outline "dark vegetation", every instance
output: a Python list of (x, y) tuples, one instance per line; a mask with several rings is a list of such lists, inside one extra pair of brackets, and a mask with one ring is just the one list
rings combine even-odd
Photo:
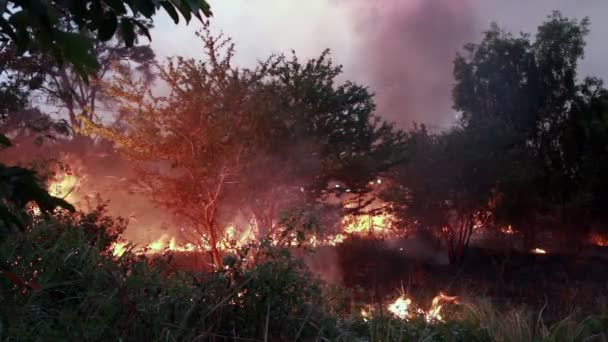
[[(352, 82), (338, 83), (341, 68), (334, 65), (328, 52), (302, 63), (296, 56), (275, 55), (248, 69), (231, 64), (234, 48), (229, 38), (212, 36), (205, 25), (200, 34), (205, 51), (204, 60), (173, 58), (151, 69), (155, 54), (137, 39), (149, 35), (153, 15), (162, 8), (178, 23), (178, 11), (187, 20), (212, 14), (205, 1), (0, 1), (1, 106), (4, 158), (20, 166), (0, 165), (0, 340), (257, 341), (311, 340), (436, 341), (606, 341), (608, 333), (606, 293), (608, 267), (600, 247), (596, 256), (585, 255), (590, 234), (604, 234), (608, 157), (608, 93), (599, 79), (578, 77), (577, 64), (582, 57), (589, 23), (551, 14), (535, 35), (514, 36), (493, 26), (479, 44), (469, 44), (454, 62), (454, 107), (461, 115), (453, 129), (432, 133), (422, 124), (403, 132), (380, 118), (369, 90)], [(133, 252), (131, 245), (124, 254), (113, 255), (113, 245), (121, 240), (128, 221), (108, 216), (103, 205), (83, 211), (45, 191), (54, 160), (66, 149), (94, 159), (115, 149), (138, 170), (132, 186), (172, 213), (178, 223), (187, 227), (186, 237), (209, 250), (209, 255), (194, 255), (210, 267), (198, 267), (187, 254), (145, 256)], [(450, 264), (440, 265), (412, 260), (380, 241), (351, 238), (334, 249), (343, 273), (341, 287), (321, 282), (294, 253), (305, 253), (311, 237), (319, 238), (334, 233), (343, 214), (369, 214), (369, 204), (378, 198), (387, 203), (380, 211), (396, 216), (402, 235), (419, 234), (444, 250)], [(462, 300), (445, 311), (446, 321), (430, 322), (415, 312), (410, 320), (398, 319), (385, 310), (386, 296), (399, 288), (428, 302), (440, 290), (459, 295)], [(228, 250), (220, 246), (227, 222), (238, 214), (255, 218), (261, 228), (256, 242)], [(469, 248), (477, 231), (500, 233), (507, 225), (512, 233), (505, 238), (520, 241), (523, 247), (505, 249)], [(33, 97), (42, 97), (67, 119), (61, 120), (33, 105)], [(34, 161), (18, 159), (32, 146), (49, 149), (45, 159)], [(540, 242), (562, 246), (548, 254), (529, 254)], [(153, 80), (167, 85), (170, 93), (160, 96), (155, 93)], [(110, 111), (111, 124), (99, 117)], [(349, 206), (335, 201), (348, 196)], [(369, 184), (383, 179), (380, 189)], [(374, 311), (365, 318), (360, 309)]]

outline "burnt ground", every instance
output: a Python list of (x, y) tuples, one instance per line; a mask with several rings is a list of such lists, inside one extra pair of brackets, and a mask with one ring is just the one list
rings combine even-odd
[(346, 287), (362, 289), (363, 296), (370, 296), (369, 300), (380, 300), (389, 296), (393, 297), (402, 289), (418, 298), (431, 298), (440, 291), (450, 295), (458, 295), (464, 297), (482, 296), (490, 298), (496, 303), (510, 307), (514, 305), (524, 305), (539, 311), (544, 305), (546, 314), (558, 317), (571, 312), (576, 308), (589, 313), (608, 313), (608, 248), (592, 247), (594, 253), (576, 254), (536, 254), (513, 251), (498, 251), (481, 248), (470, 248), (464, 262), (459, 265), (442, 265), (414, 260), (398, 250), (388, 249), (379, 241), (353, 240), (337, 247), (335, 253), (342, 271), (341, 280)]

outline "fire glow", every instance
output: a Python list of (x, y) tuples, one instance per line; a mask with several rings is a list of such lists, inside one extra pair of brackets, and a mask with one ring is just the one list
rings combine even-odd
[[(426, 312), (424, 309), (420, 308), (414, 311), (412, 309), (414, 305), (412, 300), (405, 295), (401, 295), (387, 306), (387, 310), (395, 317), (402, 320), (409, 320), (415, 316), (423, 316), (427, 323), (441, 322), (445, 321), (441, 315), (441, 309), (445, 303), (458, 303), (458, 297), (454, 296), (447, 296), (441, 292), (433, 298), (430, 308)], [(365, 320), (369, 319), (369, 313), (362, 310), (362, 316)]]
[(535, 248), (530, 251), (534, 254), (547, 254), (546, 250), (539, 248)]
[[(335, 246), (341, 244), (350, 236), (383, 238), (388, 237), (392, 234), (395, 219), (391, 215), (383, 213), (356, 215), (348, 214), (341, 220), (338, 232), (325, 237), (311, 236), (306, 243), (312, 247), (323, 246)], [(148, 255), (161, 254), (167, 252), (206, 252), (210, 250), (209, 244), (203, 239), (199, 237), (183, 242), (175, 236), (163, 235), (143, 245), (131, 244), (127, 242), (116, 242), (112, 247), (112, 254), (118, 258), (128, 250), (138, 255)], [(74, 170), (70, 172), (59, 172), (51, 180), (48, 185), (49, 192), (54, 196), (65, 199), (78, 207), (78, 202), (81, 198), (80, 194), (85, 190), (83, 181), (86, 177), (82, 169), (78, 167), (78, 163), (71, 160), (66, 160)], [(223, 237), (218, 246), (220, 250), (228, 251), (243, 247), (256, 240), (258, 230), (254, 220), (244, 227), (237, 226), (230, 224), (223, 229)], [(372, 182), (376, 185), (381, 184), (381, 180)], [(295, 237), (291, 245), (297, 244)]]

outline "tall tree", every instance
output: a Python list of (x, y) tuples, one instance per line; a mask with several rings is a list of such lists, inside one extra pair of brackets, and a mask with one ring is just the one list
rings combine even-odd
[(555, 214), (555, 208), (566, 206), (574, 194), (572, 164), (566, 160), (565, 147), (561, 138), (581, 93), (581, 86), (577, 80), (577, 66), (584, 53), (585, 37), (588, 33), (588, 20), (577, 21), (565, 18), (558, 12), (554, 12), (539, 28), (534, 40), (527, 33), (517, 37), (500, 30), (495, 25), (485, 35), (481, 43), (466, 45), (466, 55), (459, 55), (455, 61), (454, 74), (456, 82), (453, 92), (454, 108), (462, 113), (462, 124), (467, 130), (489, 121), (496, 121), (495, 132), (511, 131), (512, 141), (503, 153), (512, 157), (511, 172), (504, 175), (497, 183), (502, 205), (497, 206), (497, 217), (509, 223), (514, 223), (516, 228), (524, 233), (526, 244), (532, 248), (536, 230), (548, 216)]

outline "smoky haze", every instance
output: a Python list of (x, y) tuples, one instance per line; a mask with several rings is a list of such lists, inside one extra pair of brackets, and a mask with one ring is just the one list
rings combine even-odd
[[(581, 66), (581, 77), (590, 74), (607, 79), (604, 57), (607, 51), (604, 38), (608, 32), (608, 22), (603, 18), (608, 12), (608, 2), (604, 0), (553, 0), (539, 1), (517, 0), (308, 0), (304, 3), (294, 0), (235, 0), (229, 1), (209, 0), (214, 10), (212, 25), (215, 30), (224, 32), (237, 43), (237, 62), (248, 65), (273, 53), (289, 52), (293, 48), (301, 59), (316, 57), (326, 48), (330, 48), (336, 63), (343, 64), (345, 69), (344, 78), (369, 86), (376, 93), (379, 114), (405, 128), (415, 121), (428, 124), (432, 127), (444, 129), (454, 123), (455, 112), (451, 109), (452, 63), (456, 53), (468, 42), (478, 42), (493, 20), (509, 31), (534, 33), (538, 25), (554, 10), (559, 10), (566, 16), (580, 19), (588, 15), (591, 20), (591, 34), (588, 38), (587, 55)], [(200, 58), (200, 45), (193, 32), (201, 27), (195, 23), (175, 27), (168, 16), (160, 16), (157, 21), (152, 44), (159, 57), (178, 55)]]
[(466, 42), (473, 41), (477, 32), (477, 20), (468, 1), (439, 1), (417, 0), (409, 1), (385, 0), (381, 2), (350, 0), (341, 0), (340, 5), (349, 7), (354, 19), (355, 33), (359, 40), (358, 72), (361, 73), (375, 93), (379, 111), (387, 120), (395, 122), (401, 127), (410, 127), (413, 122), (424, 123), (435, 129), (444, 129), (453, 122), (454, 115), (451, 109), (451, 76), (454, 56)]

